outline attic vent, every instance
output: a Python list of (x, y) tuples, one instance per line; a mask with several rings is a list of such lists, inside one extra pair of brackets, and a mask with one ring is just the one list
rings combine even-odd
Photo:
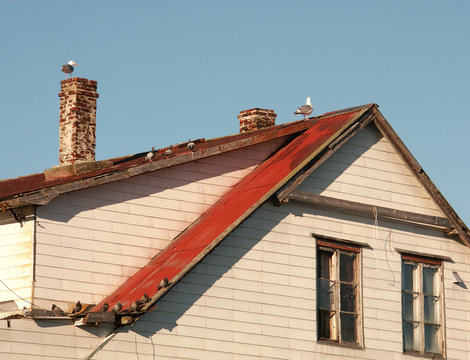
[(257, 108), (241, 111), (238, 117), (240, 124), (240, 133), (242, 133), (253, 130), (256, 130), (268, 127), (274, 126), (277, 115), (273, 110)]

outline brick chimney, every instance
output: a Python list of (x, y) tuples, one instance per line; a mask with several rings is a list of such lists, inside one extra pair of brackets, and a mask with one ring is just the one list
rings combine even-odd
[(96, 81), (76, 77), (61, 81), (60, 104), (59, 143), (59, 165), (67, 165), (82, 161), (89, 162), (95, 161), (95, 152), (96, 110), (96, 102), (98, 97)]
[(240, 133), (242, 133), (253, 130), (256, 130), (269, 127), (275, 125), (275, 119), (277, 116), (273, 110), (256, 108), (247, 110), (241, 111), (238, 117), (240, 124)]

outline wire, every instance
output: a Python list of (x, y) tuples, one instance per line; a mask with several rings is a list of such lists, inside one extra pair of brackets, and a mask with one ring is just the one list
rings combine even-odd
[(39, 309), (48, 311), (47, 310), (39, 306), (38, 306), (22, 297), (19, 295), (13, 290), (9, 287), (8, 287), (6, 283), (0, 279), (0, 282), (12, 293), (20, 299), (26, 302)]

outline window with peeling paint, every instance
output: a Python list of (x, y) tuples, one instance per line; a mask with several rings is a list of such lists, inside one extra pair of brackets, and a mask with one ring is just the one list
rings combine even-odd
[(442, 279), (442, 269), (440, 260), (428, 259), (402, 254), (402, 312), (403, 334), (403, 342), (404, 352), (428, 355), (443, 354), (443, 325), (442, 296), (443, 292)]
[(362, 322), (361, 313), (360, 248), (348, 245), (344, 246), (335, 243), (318, 240), (317, 265), (317, 323), (318, 339), (332, 341), (343, 344), (362, 346)]

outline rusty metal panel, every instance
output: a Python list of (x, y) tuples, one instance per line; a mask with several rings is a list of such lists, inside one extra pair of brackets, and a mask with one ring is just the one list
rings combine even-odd
[(153, 299), (143, 309), (150, 307), (168, 288), (162, 290), (159, 286), (162, 279), (167, 278), (174, 284), (222, 240), (232, 230), (303, 167), (324, 149), (332, 141), (366, 112), (370, 107), (366, 107), (349, 112), (332, 115), (315, 123), (259, 166), (251, 173), (242, 180), (194, 223), (182, 233), (166, 248), (157, 255), (145, 266), (109, 296), (91, 310), (97, 311), (106, 301), (111, 309), (119, 301), (124, 309), (129, 308), (133, 302), (138, 301), (144, 294), (148, 294)]

